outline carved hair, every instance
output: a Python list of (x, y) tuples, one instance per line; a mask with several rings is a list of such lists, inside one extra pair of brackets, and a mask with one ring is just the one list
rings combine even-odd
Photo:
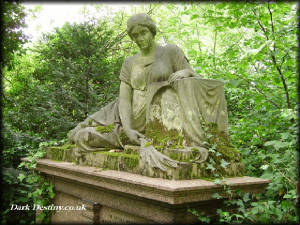
[(127, 32), (131, 39), (132, 39), (131, 32), (133, 28), (137, 25), (146, 26), (150, 31), (153, 35), (154, 37), (156, 34), (156, 26), (154, 22), (150, 16), (146, 14), (142, 13), (138, 14), (136, 14), (130, 17), (127, 22)]

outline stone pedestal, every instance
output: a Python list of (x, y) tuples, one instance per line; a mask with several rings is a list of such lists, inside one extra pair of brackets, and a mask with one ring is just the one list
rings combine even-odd
[[(51, 180), (55, 187), (55, 193), (54, 206), (84, 206), (82, 210), (61, 210), (52, 215), (51, 220), (52, 223), (137, 223), (184, 223), (197, 222), (197, 218), (187, 211), (188, 207), (200, 211), (212, 216), (216, 214), (216, 209), (222, 207), (222, 200), (217, 200), (212, 198), (212, 194), (217, 192), (223, 196), (223, 187), (208, 181), (199, 179), (189, 180), (168, 180), (160, 178), (153, 178), (121, 171), (108, 170), (104, 170), (100, 168), (76, 165), (70, 162), (62, 162), (46, 159), (38, 160), (36, 170), (40, 172)], [(232, 188), (251, 193), (258, 193), (263, 192), (269, 180), (250, 177), (237, 177), (226, 179), (226, 183)]]

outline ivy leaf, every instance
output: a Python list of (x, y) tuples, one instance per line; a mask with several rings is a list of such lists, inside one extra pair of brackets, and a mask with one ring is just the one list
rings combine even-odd
[(55, 193), (52, 191), (50, 193), (49, 191), (49, 196), (52, 200), (55, 196)]
[(282, 139), (284, 140), (288, 139), (291, 135), (292, 134), (288, 133), (284, 132), (286, 133), (280, 133)]
[(264, 170), (268, 169), (269, 165), (265, 164), (267, 165), (263, 165), (260, 167), (263, 171)]
[(216, 156), (221, 156), (222, 154), (218, 152), (216, 152)]
[(207, 134), (206, 136), (208, 139), (212, 137), (214, 135), (210, 134)]
[(279, 148), (284, 148), (288, 147), (289, 143), (287, 142), (283, 142), (276, 140), (272, 140), (274, 141), (269, 141), (264, 144), (264, 146), (272, 146), (277, 150), (281, 149)]
[(208, 164), (206, 168), (207, 169), (214, 171), (215, 169), (212, 164)]
[(190, 19), (193, 20), (199, 17), (199, 15), (197, 14), (195, 14), (191, 16)]
[(295, 189), (291, 190), (290, 190), (287, 195), (286, 193), (283, 197), (285, 199), (296, 199), (297, 198), (296, 191)]
[(216, 179), (212, 182), (214, 182), (214, 184), (220, 184), (221, 186), (222, 182), (220, 179)]
[(225, 168), (231, 163), (229, 163), (223, 159), (221, 161), (221, 167)]
[(22, 168), (21, 167), (25, 166), (26, 162), (21, 162), (18, 166), (18, 168)]
[(243, 197), (243, 201), (246, 202), (248, 202), (250, 200), (249, 195), (249, 193), (245, 193)]
[(214, 199), (221, 199), (223, 197), (218, 194), (220, 193), (214, 193), (211, 197)]
[(24, 180), (25, 176), (23, 173), (20, 173), (18, 177), (18, 179), (22, 182)]

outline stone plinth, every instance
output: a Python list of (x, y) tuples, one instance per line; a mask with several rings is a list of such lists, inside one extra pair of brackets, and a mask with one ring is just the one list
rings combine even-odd
[[(222, 207), (222, 200), (213, 199), (212, 195), (217, 192), (222, 195), (223, 187), (212, 182), (200, 179), (188, 180), (170, 180), (159, 178), (153, 178), (121, 171), (109, 170), (105, 170), (95, 167), (81, 166), (68, 162), (60, 162), (47, 159), (41, 159), (37, 161), (37, 166), (36, 170), (40, 172), (50, 179), (54, 185), (56, 195), (54, 201), (54, 205), (64, 205), (79, 206), (84, 205), (87, 210), (75, 211), (58, 211), (50, 217), (52, 223), (72, 222), (83, 223), (107, 223), (111, 222), (116, 223), (186, 223), (197, 221), (197, 218), (187, 211), (187, 208), (192, 208), (206, 213), (209, 215), (215, 215), (216, 209)], [(226, 179), (226, 183), (232, 188), (251, 193), (258, 193), (263, 192), (269, 180), (250, 177), (237, 177)]]
[[(165, 172), (157, 168), (153, 168), (146, 166), (140, 158), (140, 147), (136, 146), (125, 145), (123, 151), (119, 152), (100, 151), (98, 152), (90, 152), (83, 154), (79, 160), (74, 156), (75, 145), (66, 144), (65, 146), (54, 146), (46, 148), (46, 158), (59, 161), (75, 162), (79, 165), (84, 166), (90, 166), (94, 167), (127, 172), (138, 174), (145, 176), (168, 179), (182, 180), (193, 179), (197, 179), (209, 176), (210, 171), (206, 169), (205, 163), (188, 163), (179, 165), (175, 168), (169, 167)], [(242, 176), (244, 169), (244, 165), (240, 162), (230, 162), (225, 169), (227, 176)], [(165, 149), (164, 154), (176, 160), (180, 160), (184, 161), (185, 156), (187, 159), (192, 152), (185, 152), (185, 150), (173, 150)]]

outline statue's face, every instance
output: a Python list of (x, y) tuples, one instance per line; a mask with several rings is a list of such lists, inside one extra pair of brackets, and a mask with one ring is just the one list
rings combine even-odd
[(133, 40), (138, 46), (141, 50), (149, 50), (151, 47), (153, 43), (154, 39), (154, 37), (150, 30), (146, 27), (144, 26), (138, 25), (134, 27), (131, 32), (131, 36)]

